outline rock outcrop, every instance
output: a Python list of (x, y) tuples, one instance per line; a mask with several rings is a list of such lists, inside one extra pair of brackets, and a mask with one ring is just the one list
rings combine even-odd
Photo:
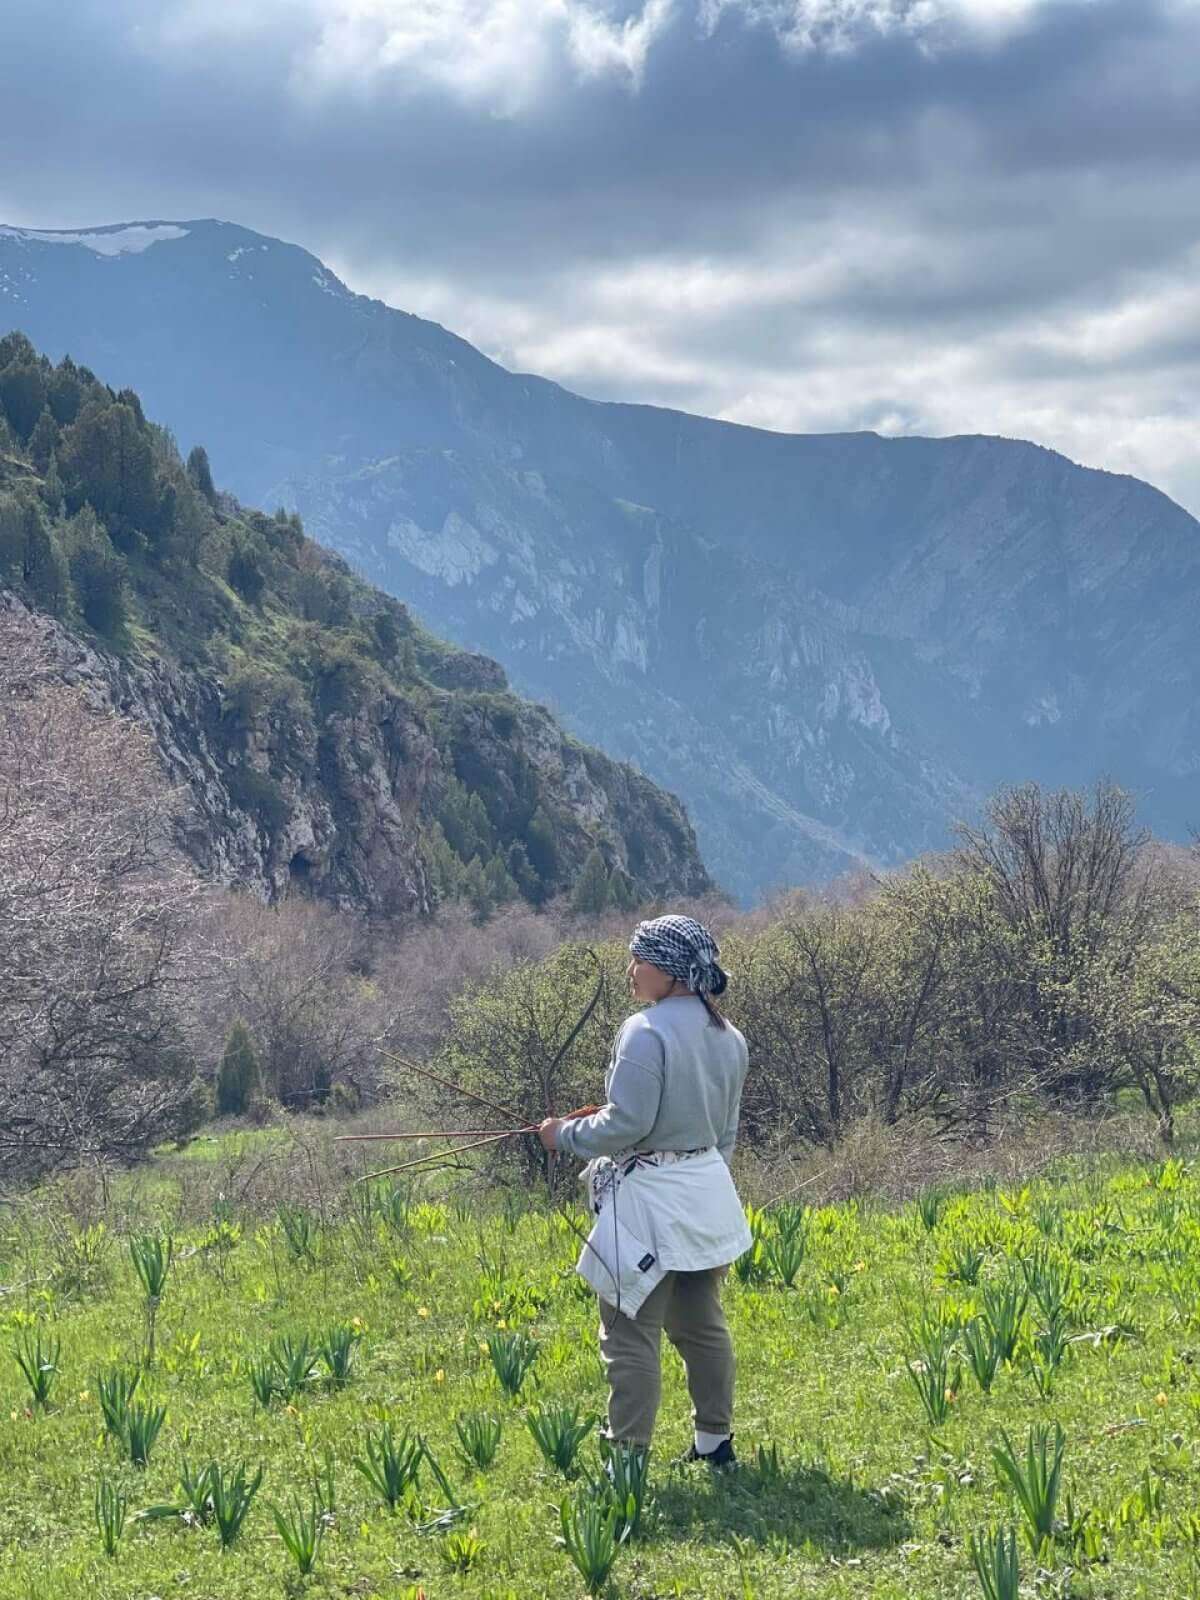
[(184, 797), (180, 843), (213, 882), (238, 886), (271, 900), (294, 888), (370, 914), (406, 917), (430, 912), (434, 900), (422, 838), (451, 774), (461, 781), (510, 782), (514, 767), (535, 772), (543, 808), (552, 819), (565, 885), (594, 844), (646, 894), (704, 894), (711, 886), (683, 807), (642, 776), (565, 735), (547, 711), (503, 692), (503, 673), (484, 658), (445, 654), (445, 674), (460, 690), (466, 682), (487, 684), (487, 694), (447, 703), (454, 725), (449, 759), (417, 712), (399, 696), (377, 695), (350, 716), (330, 714), (317, 735), (302, 721), (271, 711), (232, 732), (221, 680), (155, 656), (122, 657), (56, 620), (31, 612), (14, 593), (0, 589), (0, 607), (35, 630), (59, 680), (78, 687), (94, 705), (128, 716), (152, 736), (167, 776)]

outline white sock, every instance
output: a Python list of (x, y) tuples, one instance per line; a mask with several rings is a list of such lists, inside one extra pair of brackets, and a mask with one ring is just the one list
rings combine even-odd
[(727, 1433), (711, 1433), (696, 1429), (694, 1435), (695, 1448), (698, 1454), (703, 1455), (711, 1454), (725, 1441), (732, 1436)]

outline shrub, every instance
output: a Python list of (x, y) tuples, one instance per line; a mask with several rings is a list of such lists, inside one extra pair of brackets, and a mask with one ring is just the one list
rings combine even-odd
[(250, 1103), (261, 1087), (261, 1070), (250, 1033), (244, 1022), (239, 1019), (233, 1023), (227, 1036), (218, 1072), (216, 1090), (216, 1106), (219, 1114), (237, 1116), (245, 1113)]

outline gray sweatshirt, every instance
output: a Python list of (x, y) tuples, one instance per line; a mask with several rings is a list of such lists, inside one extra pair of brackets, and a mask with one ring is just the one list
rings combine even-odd
[(628, 1018), (617, 1035), (604, 1085), (608, 1103), (596, 1114), (564, 1123), (558, 1132), (558, 1148), (585, 1160), (629, 1149), (679, 1151), (715, 1146), (728, 1165), (736, 1140), (741, 1092), (748, 1067), (748, 1051), (744, 1035), (729, 1022), (723, 1030), (712, 1026), (701, 1001), (693, 995), (672, 996)]

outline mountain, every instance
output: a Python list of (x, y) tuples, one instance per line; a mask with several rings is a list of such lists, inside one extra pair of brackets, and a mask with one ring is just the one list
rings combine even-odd
[(1200, 745), (1200, 643), (1193, 619), (1200, 596), (1200, 528), (1186, 512), (1142, 481), (1083, 468), (1029, 443), (985, 437), (883, 439), (871, 433), (790, 437), (643, 406), (590, 402), (538, 377), (509, 373), (442, 328), (353, 293), (308, 252), (226, 223), (133, 223), (71, 235), (0, 229), (0, 314), (59, 356), (67, 351), (138, 387), (186, 445), (201, 440), (241, 498), (300, 511), (311, 531), (458, 644), (499, 657), (521, 690), (551, 704), (572, 728), (683, 795), (716, 876), (746, 899), (782, 882), (821, 878), (862, 862), (892, 863), (945, 842), (950, 824), (1005, 780), (1078, 785), (1106, 773), (1136, 792), (1145, 821), (1177, 838), (1195, 818)]
[(585, 872), (590, 900), (626, 905), (677, 893), (702, 894), (711, 888), (683, 807), (642, 775), (566, 735), (546, 709), (514, 696), (496, 662), (445, 643), (423, 630), (404, 605), (355, 576), (342, 558), (311, 541), (295, 513), (267, 516), (218, 491), (203, 449), (182, 462), (170, 436), (147, 420), (136, 392), (112, 389), (69, 359), (54, 367), (21, 334), (0, 338), (0, 612), (39, 638), (60, 677), (145, 727), (187, 803), (181, 843), (214, 880), (274, 897), (294, 888), (378, 915), (418, 916), (449, 897), (469, 900), (481, 914), (519, 895), (537, 904), (572, 888)]

